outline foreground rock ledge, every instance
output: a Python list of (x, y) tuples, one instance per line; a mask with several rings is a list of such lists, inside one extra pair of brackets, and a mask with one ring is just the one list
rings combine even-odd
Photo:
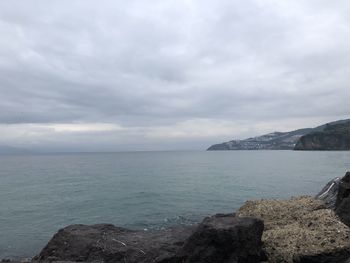
[(262, 239), (264, 248), (269, 262), (273, 263), (288, 262), (296, 262), (320, 263), (327, 262), (342, 263), (350, 257), (350, 231), (348, 227), (342, 223), (332, 210), (326, 208), (324, 202), (307, 196), (303, 196), (284, 200), (270, 200), (248, 201), (237, 211), (238, 216), (253, 216), (263, 219), (265, 224), (265, 228)]
[(72, 225), (58, 231), (47, 245), (33, 261), (45, 262), (62, 261), (133, 263), (200, 263), (204, 262), (227, 263), (254, 263), (259, 262), (262, 254), (261, 245), (261, 238), (264, 226), (261, 220), (253, 218), (239, 218), (232, 214), (219, 214), (214, 216), (205, 218), (202, 223), (197, 226), (183, 226), (160, 231), (133, 231), (106, 224), (102, 224), (89, 226), (85, 225)]

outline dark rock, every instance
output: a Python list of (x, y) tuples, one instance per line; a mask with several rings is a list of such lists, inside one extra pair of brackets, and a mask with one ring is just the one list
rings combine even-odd
[(223, 215), (219, 214), (214, 216), (205, 218), (195, 231), (186, 242), (180, 253), (183, 262), (190, 263), (214, 262), (219, 263), (231, 263), (240, 262), (251, 263), (260, 262), (262, 255), (261, 242), (261, 238), (264, 226), (263, 221), (255, 218), (239, 218), (232, 214), (227, 214)]
[(339, 186), (341, 179), (340, 177), (336, 177), (327, 183), (325, 187), (315, 196), (315, 198), (321, 200), (325, 203), (326, 207), (330, 209), (335, 210), (336, 206), (336, 202), (338, 194)]
[(338, 215), (342, 222), (348, 226), (350, 226), (350, 172), (347, 172), (343, 178), (336, 178), (331, 181), (323, 188), (319, 194), (317, 194), (315, 198), (324, 201), (327, 207), (335, 211), (337, 215)]
[(344, 200), (350, 196), (350, 172), (347, 172), (341, 179), (339, 184), (337, 197), (336, 202), (336, 207), (340, 207), (339, 206)]
[(109, 262), (122, 263), (197, 263), (206, 262), (227, 263), (244, 262), (251, 263), (260, 262), (261, 250), (261, 237), (263, 230), (263, 223), (260, 219), (248, 218), (237, 218), (232, 214), (227, 215), (218, 215), (204, 219), (202, 223), (197, 226), (181, 226), (158, 231), (133, 231), (106, 224), (88, 226), (84, 225), (72, 225), (58, 231), (38, 256), (34, 258), (34, 261), (46, 262), (51, 261)]
[(132, 263), (153, 262), (163, 263), (172, 261), (176, 253), (182, 246), (193, 230), (193, 226), (186, 226), (159, 231), (133, 231), (107, 224), (89, 225), (72, 225), (58, 231), (51, 240), (36, 258), (33, 259), (36, 261), (81, 261), (90, 262), (92, 261)]
[(336, 214), (339, 216), (343, 223), (349, 226), (350, 226), (350, 172), (347, 172), (345, 176), (341, 179), (339, 184), (339, 188), (336, 201), (335, 210)]
[(345, 198), (342, 203), (338, 206), (336, 210), (336, 214), (339, 216), (343, 223), (350, 227), (350, 198)]

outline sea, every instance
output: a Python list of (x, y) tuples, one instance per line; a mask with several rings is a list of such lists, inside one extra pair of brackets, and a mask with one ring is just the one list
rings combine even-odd
[(268, 151), (171, 151), (165, 152), (82, 153), (4, 155), (0, 156), (0, 259), (8, 258), (13, 259), (31, 258), (38, 253), (59, 229), (71, 224), (84, 224), (109, 223), (132, 229), (160, 229), (179, 224), (193, 224), (200, 221), (206, 216), (218, 213), (232, 213), (248, 199), (285, 198), (300, 195), (315, 195), (331, 178), (343, 176), (350, 168), (350, 152)]

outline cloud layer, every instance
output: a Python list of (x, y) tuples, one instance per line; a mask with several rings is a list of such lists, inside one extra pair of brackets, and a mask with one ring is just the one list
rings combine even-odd
[(329, 2), (324, 0), (298, 1), (257, 0), (239, 1), (180, 0), (122, 1), (63, 0), (51, 1), (40, 0), (24, 1), (15, 0), (0, 2), (0, 93), (0, 143), (34, 148), (102, 150), (206, 148), (207, 144), (277, 130), (283, 130), (316, 125), (323, 122), (349, 117), (350, 80), (350, 3), (346, 1)]

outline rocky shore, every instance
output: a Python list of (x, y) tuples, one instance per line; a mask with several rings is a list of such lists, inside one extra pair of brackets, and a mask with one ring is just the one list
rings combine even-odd
[(314, 199), (310, 197), (305, 196), (303, 197), (298, 197), (287, 200), (272, 200), (250, 201), (246, 202), (238, 211), (238, 216), (253, 216), (263, 219), (265, 226), (264, 232), (262, 238), (263, 244), (263, 248), (267, 255), (270, 263), (287, 262), (343, 262), (350, 257), (350, 228), (341, 222), (334, 212), (326, 208), (322, 201)]
[(335, 178), (326, 185), (316, 197), (304, 196), (291, 198), (287, 200), (264, 200), (248, 201), (234, 214), (218, 214), (204, 219), (200, 224), (191, 226), (180, 226), (158, 231), (134, 231), (107, 224), (89, 225), (74, 225), (68, 226), (58, 231), (38, 255), (31, 260), (32, 263), (39, 262), (74, 262), (159, 263), (246, 263), (265, 262), (276, 263), (281, 262), (292, 263), (324, 263), (328, 262), (343, 263), (350, 263), (350, 171), (342, 178)]

